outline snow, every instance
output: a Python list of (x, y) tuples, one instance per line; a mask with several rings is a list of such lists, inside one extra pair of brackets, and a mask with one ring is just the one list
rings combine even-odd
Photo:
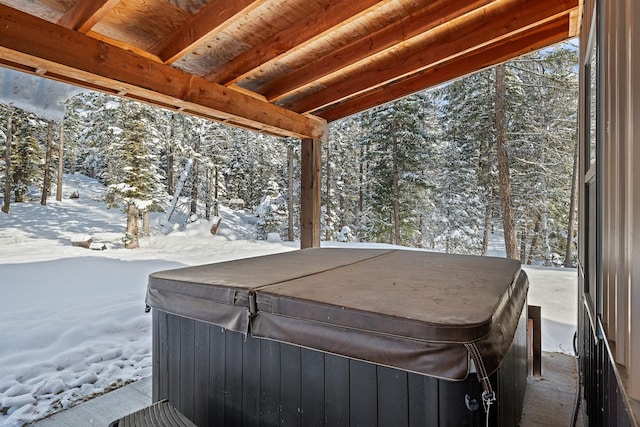
[[(81, 175), (65, 175), (62, 201), (58, 202), (51, 198), (44, 207), (36, 201), (12, 204), (10, 215), (0, 215), (0, 366), (0, 427), (20, 426), (118, 386), (151, 375), (151, 318), (145, 311), (144, 298), (148, 274), (160, 270), (293, 250), (298, 248), (298, 243), (254, 240), (255, 216), (221, 207), (221, 223), (216, 236), (210, 234), (212, 222), (200, 219), (185, 226), (167, 223), (162, 214), (152, 215), (152, 236), (140, 239), (140, 248), (133, 250), (124, 249), (122, 241), (127, 216), (119, 209), (107, 209), (103, 199), (105, 187)], [(542, 305), (543, 327), (543, 351), (569, 351), (576, 321), (576, 270), (526, 267), (531, 283), (529, 303)], [(79, 236), (99, 242), (108, 249), (97, 251), (72, 246), (69, 241)], [(325, 242), (322, 246), (394, 247), (390, 245)], [(500, 256), (500, 235), (495, 233), (492, 253)], [(80, 194), (80, 199), (69, 199), (74, 190)]]

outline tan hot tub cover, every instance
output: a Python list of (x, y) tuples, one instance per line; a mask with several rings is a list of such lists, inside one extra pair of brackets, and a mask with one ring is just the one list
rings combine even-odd
[(152, 307), (174, 314), (211, 323), (260, 338), (265, 338), (445, 379), (460, 380), (466, 378), (471, 369), (470, 343), (478, 351), (488, 375), (495, 371), (510, 348), (521, 313), (526, 304), (528, 281), (518, 262), (510, 259), (445, 254), (406, 250), (316, 248), (154, 273), (149, 278), (147, 302)]

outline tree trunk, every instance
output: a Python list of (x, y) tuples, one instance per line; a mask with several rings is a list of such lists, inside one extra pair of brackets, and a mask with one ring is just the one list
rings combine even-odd
[(214, 166), (214, 216), (219, 216), (219, 189), (218, 170), (218, 166)]
[(206, 186), (205, 209), (205, 218), (208, 222), (210, 219), (210, 210), (212, 206), (211, 204), (213, 188), (212, 183), (212, 169), (207, 167), (206, 170)]
[(523, 230), (520, 234), (520, 259), (525, 261), (526, 257), (526, 243), (527, 237), (526, 230)]
[(199, 151), (201, 140), (201, 135), (199, 134), (195, 142), (194, 151), (195, 154), (193, 162), (193, 176), (191, 196), (190, 211), (191, 215), (197, 214), (198, 191), (199, 181), (199, 160), (197, 155)]
[(13, 110), (11, 106), (7, 106), (7, 133), (6, 137), (5, 160), (5, 174), (4, 197), (3, 201), (2, 212), (9, 214), (10, 210), (11, 184), (11, 156), (12, 134), (12, 116)]
[(145, 210), (142, 215), (143, 223), (143, 236), (149, 236), (150, 234), (149, 214), (149, 210)]
[[(529, 254), (527, 258), (527, 262), (526, 262), (529, 266), (532, 262), (533, 258), (535, 254), (535, 251), (538, 245), (538, 239), (540, 231), (540, 216), (538, 216), (534, 227), (533, 234), (529, 251)], [(524, 257), (523, 260), (524, 262)]]
[(578, 145), (576, 144), (574, 149), (573, 168), (573, 175), (571, 189), (570, 199), (569, 216), (567, 230), (567, 239), (564, 266), (568, 268), (572, 267), (573, 247), (573, 237), (575, 229), (577, 197), (578, 177)]
[(64, 129), (62, 121), (60, 124), (60, 129), (58, 151), (58, 171), (57, 175), (56, 198), (57, 202), (62, 200), (62, 178), (64, 171)]
[(207, 221), (210, 220), (211, 215), (210, 211), (213, 206), (214, 202), (214, 170), (212, 166), (207, 169), (207, 192), (205, 212), (205, 217)]
[(363, 153), (365, 149), (361, 147), (360, 151), (359, 172), (358, 170), (359, 178), (359, 182), (358, 189), (359, 187), (358, 204), (358, 210), (361, 217), (364, 209), (364, 181), (365, 183), (364, 174), (364, 157)]
[(165, 143), (166, 148), (167, 162), (167, 188), (168, 194), (173, 195), (174, 193), (174, 164), (173, 141), (175, 129), (175, 123), (174, 116), (175, 115), (171, 114), (170, 121), (170, 131), (169, 140)]
[(504, 106), (505, 88), (505, 68), (503, 63), (496, 67), (496, 100), (495, 104), (496, 116), (497, 152), (498, 161), (499, 183), (503, 222), (504, 235), (506, 254), (507, 258), (519, 259), (511, 198), (511, 187), (510, 182), (508, 154), (506, 148), (507, 139), (506, 130), (506, 115)]
[(138, 239), (138, 223), (139, 213), (137, 208), (134, 203), (129, 203), (127, 211), (127, 225), (125, 237), (125, 248), (130, 249), (139, 248)]
[(357, 241), (362, 241), (362, 232), (361, 232), (363, 220), (364, 212), (364, 154), (363, 156), (364, 151), (363, 144), (360, 147), (359, 172), (358, 170), (358, 218)]
[(394, 239), (393, 243), (397, 245), (401, 245), (400, 228), (399, 199), (399, 170), (398, 147), (395, 125), (392, 139), (393, 173), (393, 213), (394, 235)]
[[(549, 189), (548, 187), (547, 172), (543, 171), (540, 181), (541, 181), (540, 186), (542, 194), (540, 221), (543, 252), (544, 265), (552, 265), (551, 249), (549, 241), (549, 235), (550, 233), (548, 225), (549, 221), (548, 195)], [(542, 165), (546, 164), (546, 151), (543, 149), (539, 160)], [(549, 128), (547, 125), (547, 137), (549, 134)]]
[(330, 174), (331, 170), (330, 163), (331, 152), (330, 145), (331, 145), (329, 141), (324, 145), (326, 145), (326, 205), (326, 213), (327, 217), (326, 224), (325, 240), (330, 242), (331, 238), (331, 193)]
[(52, 150), (53, 128), (54, 122), (49, 120), (48, 127), (48, 132), (47, 139), (45, 160), (44, 169), (44, 175), (42, 192), (41, 201), (41, 205), (46, 205), (48, 193), (49, 193), (51, 176), (50, 165), (51, 167)]
[(489, 193), (487, 196), (488, 197), (487, 202), (485, 209), (484, 233), (483, 236), (483, 243), (482, 256), (487, 256), (488, 255), (490, 239), (492, 224), (491, 226), (493, 212), (492, 208), (491, 195), (491, 191), (492, 190), (488, 189)]
[(288, 237), (287, 235), (288, 241), (293, 241), (295, 237), (294, 234), (294, 212), (293, 191), (294, 179), (293, 175), (294, 163), (294, 147), (290, 144), (287, 149), (288, 169)]
[(488, 255), (492, 218), (493, 214), (492, 205), (492, 199), (493, 195), (491, 181), (491, 172), (492, 168), (491, 159), (491, 144), (489, 138), (486, 138), (486, 151), (485, 180), (485, 191), (486, 199), (484, 228), (482, 256)]
[(173, 213), (175, 210), (178, 203), (180, 194), (189, 175), (193, 162), (190, 158), (187, 162), (183, 171), (181, 174), (176, 187), (169, 210), (166, 213), (166, 221), (169, 222)]
[(68, 145), (67, 153), (69, 154), (69, 158), (70, 162), (69, 171), (70, 174), (75, 174), (76, 161), (75, 154), (75, 142), (73, 137)]

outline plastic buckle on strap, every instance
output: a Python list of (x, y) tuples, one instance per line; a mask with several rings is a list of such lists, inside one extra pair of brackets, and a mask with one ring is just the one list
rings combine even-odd
[(496, 400), (494, 391), (484, 391), (482, 394), (483, 406), (484, 404), (485, 412)]

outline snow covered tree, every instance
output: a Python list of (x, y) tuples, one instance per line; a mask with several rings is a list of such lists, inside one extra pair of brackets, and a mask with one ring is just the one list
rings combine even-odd
[(363, 140), (367, 150), (367, 159), (370, 163), (371, 187), (369, 198), (373, 214), (372, 234), (375, 240), (398, 244), (413, 245), (422, 240), (420, 233), (419, 208), (424, 202), (424, 189), (427, 184), (423, 173), (425, 161), (428, 157), (430, 143), (424, 128), (424, 111), (425, 95), (413, 95), (366, 113), (363, 117), (363, 129), (365, 133)]
[(286, 229), (288, 241), (294, 241), (299, 236), (300, 208), (299, 195), (300, 197), (300, 142), (296, 139), (285, 139), (287, 150), (286, 197), (288, 215)]
[(507, 149), (507, 115), (505, 109), (505, 67), (503, 63), (495, 67), (496, 79), (495, 102), (496, 140), (498, 163), (499, 186), (501, 203), (505, 246), (506, 250), (506, 254), (508, 258), (519, 259), (519, 255), (517, 249), (517, 243), (512, 201), (511, 200), (511, 186), (509, 156)]
[(256, 226), (256, 234), (258, 239), (266, 239), (270, 233), (277, 233), (282, 237), (280, 234), (283, 230), (288, 219), (287, 204), (285, 199), (280, 192), (280, 186), (276, 180), (270, 180), (264, 192), (265, 193), (259, 205), (255, 208), (254, 212), (258, 220)]
[(8, 214), (9, 214), (10, 210), (11, 186), (11, 150), (13, 135), (13, 127), (12, 123), (13, 119), (13, 106), (5, 106), (6, 114), (6, 125), (1, 129), (4, 131), (0, 134), (4, 147), (3, 152), (4, 156), (0, 165), (4, 170), (2, 177), (4, 178), (3, 189), (3, 199), (2, 212)]
[(11, 170), (11, 187), (14, 194), (14, 202), (24, 202), (29, 191), (29, 187), (39, 185), (42, 181), (42, 166), (44, 163), (44, 159), (41, 141), (46, 141), (46, 133), (47, 123), (31, 113), (28, 113), (23, 110), (17, 108), (13, 110), (12, 119), (13, 134), (11, 140), (12, 145), (11, 150), (10, 166)]
[[(199, 136), (197, 172), (200, 176), (198, 177), (199, 189), (196, 190), (200, 200), (204, 202), (204, 216), (209, 220), (212, 208), (214, 209), (213, 215), (218, 217), (218, 199), (224, 194), (225, 184), (222, 179), (221, 170), (226, 160), (226, 156), (224, 150), (228, 144), (232, 134), (229, 127), (215, 122), (202, 120), (200, 131), (202, 132)], [(192, 174), (196, 176), (196, 170)]]
[(149, 147), (147, 125), (150, 118), (149, 111), (141, 104), (130, 101), (125, 101), (119, 110), (121, 119), (122, 131), (119, 138), (113, 141), (110, 148), (112, 154), (111, 161), (118, 164), (118, 173), (113, 172), (111, 179), (116, 181), (109, 186), (109, 201), (122, 204), (127, 215), (127, 229), (124, 239), (125, 248), (138, 248), (138, 220), (141, 213), (147, 212), (155, 207), (159, 203), (161, 195), (161, 175)]
[[(560, 262), (565, 255), (567, 242), (572, 243), (573, 238), (567, 238), (567, 231), (569, 227), (571, 191), (576, 141), (578, 79), (576, 66), (577, 60), (577, 49), (569, 45), (558, 45), (551, 49), (532, 54), (509, 63), (508, 68), (512, 86), (517, 86), (521, 95), (509, 97), (510, 123), (509, 136), (512, 141), (511, 150), (513, 157), (513, 181), (520, 191), (514, 192), (514, 207), (517, 213), (520, 242), (520, 254), (522, 261), (530, 263), (537, 260), (549, 265)], [(516, 102), (519, 96), (525, 102)]]
[(43, 167), (43, 180), (41, 200), (41, 205), (46, 205), (48, 195), (50, 190), (51, 180), (51, 163), (53, 147), (53, 140), (54, 122), (49, 120), (45, 148), (45, 161)]
[(69, 153), (70, 172), (78, 172), (98, 180), (107, 185), (113, 182), (111, 178), (112, 172), (118, 173), (118, 168), (110, 158), (112, 152), (110, 149), (111, 143), (119, 138), (122, 131), (119, 111), (124, 101), (114, 97), (94, 92), (86, 92), (71, 98), (67, 103), (67, 134), (71, 147)]
[(437, 191), (440, 196), (436, 203), (437, 216), (430, 220), (438, 225), (435, 240), (448, 251), (466, 253), (486, 254), (494, 213), (494, 200), (497, 196), (495, 173), (495, 159), (494, 92), (493, 73), (489, 71), (482, 71), (450, 83), (439, 89), (441, 121), (443, 126), (442, 172)]
[(363, 163), (365, 160), (361, 158), (359, 142), (362, 134), (361, 122), (358, 118), (350, 117), (331, 124), (329, 141), (325, 144), (331, 145), (331, 156), (329, 162), (324, 162), (325, 170), (328, 165), (331, 169), (329, 185), (330, 191), (325, 190), (324, 197), (324, 203), (330, 205), (329, 211), (332, 215), (331, 222), (333, 227), (331, 231), (332, 236), (346, 226), (354, 230), (361, 229), (361, 211), (364, 207), (364, 202), (360, 204), (360, 174), (365, 172)]
[(256, 133), (240, 129), (233, 129), (234, 134), (226, 149), (226, 163), (222, 171), (226, 181), (227, 196), (231, 198), (242, 198), (245, 202), (245, 206), (256, 206), (260, 203), (263, 196), (263, 189), (270, 180), (275, 180), (281, 187), (286, 186), (287, 162), (287, 147), (284, 139)]

